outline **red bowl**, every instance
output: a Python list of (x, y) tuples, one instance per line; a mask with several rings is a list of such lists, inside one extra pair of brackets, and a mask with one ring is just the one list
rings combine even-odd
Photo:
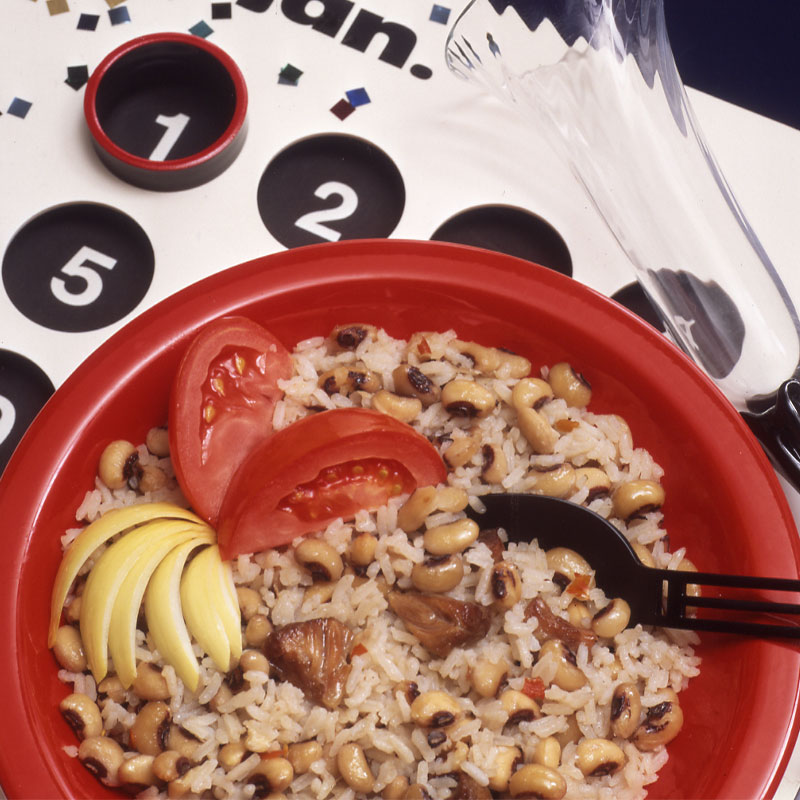
[[(6, 549), (0, 568), (0, 640), (4, 645), (0, 674), (4, 718), (0, 731), (0, 784), (9, 797), (112, 797), (62, 747), (76, 742), (56, 706), (68, 690), (56, 678), (56, 665), (46, 645), (50, 588), (60, 559), (59, 535), (74, 522), (74, 511), (92, 484), (99, 452), (112, 437), (142, 441), (149, 427), (166, 422), (169, 386), (181, 353), (195, 330), (218, 315), (241, 312), (263, 323), (288, 345), (308, 336), (327, 333), (337, 322), (376, 322), (401, 337), (419, 329), (456, 329), (461, 337), (502, 346), (527, 355), (537, 365), (568, 359), (592, 380), (594, 411), (619, 413), (629, 421), (636, 445), (646, 447), (666, 470), (666, 524), (674, 547), (685, 545), (701, 570), (797, 578), (800, 573), (800, 546), (789, 507), (767, 459), (736, 411), (701, 371), (654, 329), (612, 301), (559, 274), (507, 256), (449, 244), (381, 240), (327, 244), (283, 252), (224, 271), (186, 289), (144, 313), (97, 350), (52, 397), (24, 437), (0, 482)], [(684, 696), (685, 728), (669, 748), (670, 760), (649, 792), (652, 798), (757, 798), (774, 794), (796, 739), (800, 651), (788, 643), (704, 634), (699, 651), (704, 663)]]

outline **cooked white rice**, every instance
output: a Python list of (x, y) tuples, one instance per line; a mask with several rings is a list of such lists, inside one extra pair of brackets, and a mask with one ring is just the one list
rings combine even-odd
[[(558, 771), (566, 782), (568, 798), (641, 798), (668, 758), (666, 747), (641, 753), (631, 741), (615, 739), (626, 755), (625, 767), (610, 776), (585, 777), (576, 764), (576, 743), (566, 733), (575, 721), (583, 738), (610, 738), (610, 704), (615, 687), (628, 682), (638, 685), (645, 710), (684, 688), (698, 670), (693, 634), (634, 628), (575, 652), (576, 663), (587, 679), (584, 687), (568, 692), (552, 682), (556, 670), (551, 658), (538, 658), (537, 617), (524, 614), (528, 602), (539, 596), (563, 619), (574, 597), (561, 589), (538, 546), (508, 543), (503, 556), (521, 574), (521, 598), (510, 610), (492, 613), (489, 634), (472, 646), (455, 648), (444, 658), (433, 657), (388, 607), (386, 589), (412, 590), (412, 567), (426, 558), (421, 531), (409, 535), (397, 526), (397, 515), (404, 496), (373, 513), (361, 512), (351, 521), (336, 520), (320, 533), (346, 560), (352, 537), (365, 531), (377, 537), (376, 556), (363, 575), (348, 569), (327, 597), (311, 591), (312, 577), (295, 559), (293, 546), (239, 557), (233, 563), (235, 582), (259, 592), (261, 613), (276, 627), (294, 622), (328, 617), (346, 624), (360, 646), (352, 658), (342, 703), (333, 711), (309, 701), (300, 688), (259, 671), (244, 672), (240, 686), (225, 703), (210, 707), (225, 678), (195, 644), (202, 671), (199, 689), (192, 695), (139, 630), (137, 656), (161, 666), (169, 686), (172, 721), (199, 740), (189, 775), (193, 794), (219, 798), (251, 797), (255, 788), (246, 779), (265, 753), (280, 751), (292, 743), (317, 740), (324, 755), (281, 791), (286, 798), (349, 798), (357, 795), (337, 774), (336, 753), (350, 741), (362, 746), (375, 779), (372, 794), (377, 796), (400, 775), (423, 787), (432, 799), (449, 798), (460, 770), (481, 787), (494, 781), (499, 757), (508, 747), (518, 747), (523, 764), (532, 763), (537, 743), (550, 736), (563, 742)], [(561, 432), (552, 455), (535, 455), (517, 426), (510, 398), (515, 381), (498, 370), (482, 375), (460, 351), (455, 332), (425, 335), (431, 359), (420, 358), (408, 344), (379, 330), (352, 351), (337, 352), (323, 336), (300, 343), (294, 353), (294, 376), (284, 383), (285, 397), (275, 408), (274, 424), (279, 429), (318, 409), (371, 404), (371, 393), (328, 394), (319, 387), (319, 375), (341, 364), (359, 364), (378, 374), (383, 388), (394, 390), (392, 371), (401, 361), (413, 364), (440, 386), (459, 376), (468, 376), (491, 390), (500, 401), (487, 418), (467, 420), (451, 416), (439, 402), (422, 409), (412, 426), (445, 451), (450, 441), (476, 432), (482, 445), (495, 444), (505, 455), (509, 468), (501, 486), (483, 483), (481, 449), (465, 464), (449, 471), (448, 484), (466, 490), (474, 507), (480, 508), (480, 495), (489, 491), (535, 492), (539, 471), (567, 461), (574, 466), (601, 466), (616, 486), (633, 479), (659, 480), (663, 472), (647, 452), (635, 446), (623, 419), (571, 407), (556, 397), (539, 410)], [(478, 696), (471, 684), (471, 668), (483, 659), (508, 665), (507, 688), (523, 690), (526, 678), (540, 678), (546, 688), (539, 718), (510, 725), (498, 698)], [(113, 507), (164, 499), (186, 505), (175, 482), (168, 458), (157, 458), (141, 446), (140, 460), (163, 468), (170, 480), (157, 494), (108, 489), (99, 479), (76, 513), (80, 524), (91, 522)], [(428, 740), (427, 731), (413, 723), (407, 687), (411, 681), (421, 692), (438, 689), (457, 699), (462, 711), (441, 744)], [(465, 552), (465, 577), (447, 596), (491, 607), (493, 600), (489, 577), (494, 558), (486, 545), (478, 542)], [(667, 552), (661, 512), (650, 512), (629, 525), (613, 520), (631, 540), (649, 546), (657, 566), (676, 569), (685, 554)], [(130, 690), (121, 703), (101, 694), (97, 700), (108, 732), (129, 749), (128, 732), (142, 703)], [(99, 696), (91, 674), (60, 671), (59, 678), (95, 700)], [(241, 763), (227, 771), (218, 762), (220, 748), (239, 740), (248, 750)], [(608, 518), (614, 513), (609, 493), (589, 501), (589, 507)], [(438, 512), (426, 518), (425, 527), (434, 527), (464, 515)], [(601, 609), (607, 602), (600, 587), (590, 592), (588, 606)], [(569, 499), (579, 503), (587, 501), (588, 488), (577, 484)], [(141, 796), (168, 796), (164, 785), (147, 788)], [(65, 548), (81, 528), (75, 528), (62, 537)], [(99, 554), (83, 568), (84, 577)], [(589, 374), (592, 365), (578, 365)]]

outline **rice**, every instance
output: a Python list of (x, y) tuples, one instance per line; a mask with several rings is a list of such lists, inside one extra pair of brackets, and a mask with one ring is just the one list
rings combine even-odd
[[(318, 536), (332, 546), (347, 565), (352, 541), (364, 533), (374, 538), (376, 552), (368, 565), (349, 570), (332, 586), (320, 586), (296, 559), (294, 546), (237, 557), (231, 564), (236, 585), (258, 593), (257, 613), (276, 627), (322, 619), (338, 620), (352, 632), (355, 643), (341, 701), (333, 710), (314, 703), (300, 687), (257, 668), (222, 675), (196, 646), (201, 663), (200, 685), (193, 695), (153, 648), (146, 631), (138, 631), (138, 656), (160, 667), (168, 685), (171, 723), (194, 741), (191, 770), (179, 780), (188, 792), (217, 799), (261, 796), (261, 786), (248, 780), (265, 757), (287, 758), (291, 745), (315, 740), (319, 756), (279, 789), (286, 797), (318, 800), (361, 796), (341, 776), (335, 757), (350, 742), (361, 746), (372, 775), (370, 795), (379, 795), (389, 786), (420, 784), (432, 800), (451, 797), (460, 777), (507, 796), (512, 751), (521, 765), (534, 762), (541, 741), (559, 741), (560, 758), (555, 768), (570, 798), (642, 798), (669, 756), (664, 745), (645, 751), (611, 731), (612, 699), (620, 684), (635, 684), (641, 698), (643, 719), (648, 710), (673, 701), (699, 669), (696, 635), (633, 627), (569, 651), (583, 682), (573, 687), (558, 682), (560, 663), (545, 644), (548, 638), (530, 604), (539, 597), (551, 614), (568, 624), (579, 601), (590, 615), (609, 603), (600, 586), (569, 593), (537, 544), (506, 543), (499, 561), (519, 576), (519, 598), (509, 608), (498, 608), (492, 578), (496, 557), (486, 541), (476, 541), (463, 552), (463, 578), (442, 596), (491, 610), (486, 636), (457, 645), (441, 657), (431, 653), (390, 608), (388, 593), (415, 591), (415, 568), (427, 562), (423, 532), (464, 518), (464, 510), (435, 509), (410, 533), (399, 526), (398, 513), (408, 499), (402, 495), (374, 512), (360, 511), (353, 520), (334, 520)], [(403, 342), (378, 329), (365, 328), (366, 334), (354, 349), (337, 348), (329, 336), (302, 341), (293, 352), (294, 375), (280, 385), (285, 394), (275, 407), (273, 426), (279, 429), (322, 409), (372, 405), (376, 395), (362, 390), (324, 392), (320, 377), (341, 366), (371, 371), (385, 390), (395, 391), (398, 364), (410, 365), (439, 386), (458, 378), (473, 381), (497, 400), (489, 413), (475, 417), (453, 415), (438, 401), (422, 407), (410, 424), (437, 446), (446, 459), (453, 443), (468, 452), (449, 470), (448, 485), (463, 491), (464, 504), (481, 511), (481, 495), (490, 491), (537, 491), (556, 469), (578, 470), (567, 497), (609, 518), (634, 543), (647, 547), (656, 566), (678, 569), (686, 554), (668, 552), (660, 510), (643, 513), (630, 525), (613, 517), (612, 491), (630, 480), (660, 481), (663, 471), (647, 452), (634, 446), (628, 425), (616, 415), (599, 415), (555, 396), (537, 410), (558, 435), (551, 453), (535, 453), (520, 428), (511, 396), (518, 379), (513, 355), (458, 340), (454, 331), (418, 334)], [(139, 460), (160, 468), (168, 480), (156, 493), (108, 489), (99, 479), (76, 513), (81, 525), (93, 521), (112, 508), (162, 499), (185, 506), (169, 460), (138, 447)], [(60, 670), (59, 679), (98, 702), (107, 732), (129, 752), (130, 730), (144, 702), (131, 691), (113, 697), (97, 688), (90, 674)], [(589, 738), (609, 739), (625, 753), (624, 764), (610, 775), (584, 776), (578, 742)], [(452, 723), (439, 729), (416, 724), (413, 701), (420, 693), (442, 691), (459, 706)], [(504, 693), (515, 692), (531, 697), (530, 686), (537, 686), (536, 713), (510, 720)], [(475, 673), (481, 664), (503, 665), (505, 673), (494, 695), (476, 691)], [(505, 467), (493, 485), (485, 482), (487, 447)], [(591, 469), (603, 471), (610, 484), (599, 494), (587, 478)], [(177, 789), (160, 781), (141, 796), (176, 796)], [(67, 530), (61, 543), (65, 549), (82, 528)], [(227, 760), (231, 745), (240, 746), (239, 763)], [(100, 548), (81, 573), (79, 583), (102, 552)]]

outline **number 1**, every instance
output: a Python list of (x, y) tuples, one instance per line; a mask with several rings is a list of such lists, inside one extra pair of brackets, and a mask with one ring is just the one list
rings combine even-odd
[(158, 115), (156, 118), (156, 123), (164, 127), (165, 131), (160, 140), (150, 155), (148, 160), (155, 161), (163, 161), (167, 159), (170, 152), (188, 123), (190, 119), (188, 115), (181, 113), (173, 115)]

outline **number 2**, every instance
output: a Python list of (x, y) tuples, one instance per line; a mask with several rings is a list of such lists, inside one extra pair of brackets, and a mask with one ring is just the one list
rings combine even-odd
[(7, 439), (13, 429), (16, 417), (16, 413), (14, 405), (4, 396), (0, 394), (0, 446)]
[(353, 214), (358, 206), (358, 195), (351, 187), (346, 184), (336, 181), (329, 181), (319, 186), (314, 193), (316, 197), (323, 199), (335, 194), (339, 196), (340, 200), (339, 204), (329, 208), (320, 209), (306, 214), (296, 220), (295, 226), (328, 241), (338, 241), (341, 236), (341, 232), (320, 223), (331, 221), (345, 219)]
[(50, 288), (52, 293), (58, 300), (67, 305), (74, 306), (86, 306), (95, 301), (102, 294), (103, 282), (97, 270), (99, 268), (110, 270), (116, 265), (117, 260), (87, 246), (82, 246), (78, 251), (60, 270), (61, 275), (83, 279), (85, 287), (79, 292), (72, 292), (67, 289), (64, 278), (57, 276), (51, 277)]
[(163, 161), (167, 159), (170, 152), (191, 118), (187, 115), (182, 113), (178, 113), (174, 115), (158, 115), (156, 118), (156, 123), (164, 127), (165, 131), (158, 143), (150, 155), (149, 160), (154, 161)]

